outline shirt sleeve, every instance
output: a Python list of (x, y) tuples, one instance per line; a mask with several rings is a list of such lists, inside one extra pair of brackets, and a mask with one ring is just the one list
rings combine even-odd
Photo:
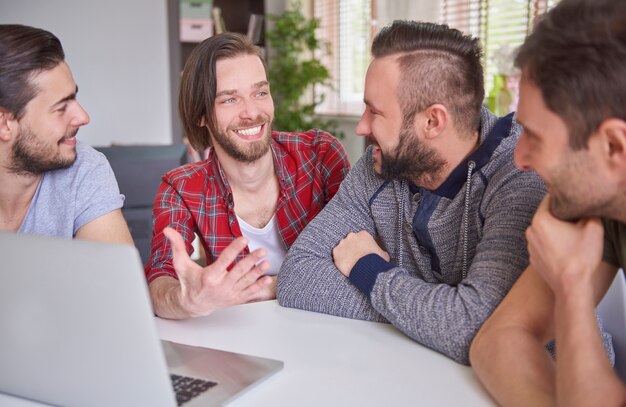
[(350, 169), (350, 164), (346, 154), (341, 144), (338, 139), (326, 133), (319, 134), (324, 137), (324, 141), (321, 145), (319, 154), (321, 166), (321, 171), (324, 181), (324, 187), (325, 203), (327, 203), (332, 199), (339, 189), (340, 184), (344, 180)]
[(75, 197), (76, 201), (76, 207), (74, 223), (74, 236), (80, 228), (99, 217), (122, 207), (124, 198), (120, 193), (116, 178), (110, 165), (104, 155), (94, 150), (86, 149), (79, 152), (85, 156), (80, 157), (82, 169), (76, 179), (77, 185)]
[(153, 214), (153, 233), (151, 247), (151, 254), (145, 268), (145, 272), (148, 283), (161, 276), (168, 276), (178, 279), (177, 275), (173, 265), (172, 251), (169, 243), (163, 232), (164, 227), (171, 227), (181, 234), (185, 242), (187, 253), (191, 255), (193, 250), (192, 243), (194, 239), (195, 222), (181, 195), (165, 178), (161, 183), (154, 201)]

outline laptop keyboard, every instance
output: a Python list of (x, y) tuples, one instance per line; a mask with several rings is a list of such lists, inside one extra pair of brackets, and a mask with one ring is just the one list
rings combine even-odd
[(170, 374), (177, 401), (178, 406), (180, 406), (194, 398), (217, 384), (217, 383), (205, 380), (188, 377), (172, 374)]

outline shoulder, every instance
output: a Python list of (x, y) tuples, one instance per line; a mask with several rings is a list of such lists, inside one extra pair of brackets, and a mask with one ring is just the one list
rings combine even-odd
[(88, 168), (101, 166), (110, 167), (110, 165), (105, 155), (99, 151), (92, 147), (84, 143), (78, 142), (76, 147), (77, 151), (77, 157), (75, 162), (72, 167), (83, 168)]
[(336, 137), (325, 131), (320, 129), (312, 129), (304, 132), (272, 132), (272, 138), (275, 145), (281, 149), (288, 152), (296, 151), (305, 152), (307, 151), (316, 152), (331, 150), (337, 150), (343, 152), (343, 147)]
[(186, 164), (171, 170), (162, 176), (163, 180), (178, 189), (184, 185), (197, 184), (204, 185), (207, 179), (213, 177), (213, 160), (210, 158), (205, 160)]

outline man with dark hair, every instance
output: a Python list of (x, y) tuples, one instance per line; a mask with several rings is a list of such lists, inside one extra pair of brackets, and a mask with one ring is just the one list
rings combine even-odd
[[(563, 0), (541, 20), (520, 49), (515, 63), (522, 69), (518, 118), (524, 129), (515, 153), (515, 160), (522, 170), (535, 170), (544, 180), (550, 191), (537, 211), (527, 232), (530, 265), (476, 337), (471, 347), (471, 361), (480, 379), (500, 404), (507, 405), (620, 406), (626, 404), (626, 388), (614, 372), (604, 351), (595, 318), (595, 307), (606, 291), (619, 267), (626, 268), (626, 3), (622, 0)], [(556, 336), (556, 366), (545, 351), (542, 345)]]
[(470, 343), (476, 331), (504, 296), (527, 263), (524, 232), (545, 191), (539, 177), (515, 169), (512, 155), (520, 130), (510, 115), (499, 120), (481, 106), (484, 95), (480, 48), (478, 40), (442, 25), (404, 21), (397, 21), (380, 31), (372, 45), (373, 58), (365, 79), (365, 110), (355, 131), (373, 143), (347, 177), (336, 196), (300, 236), (288, 254), (278, 278), (277, 297), (281, 305), (353, 318), (389, 322), (413, 339), (466, 365)]
[(114, 175), (105, 157), (90, 147), (79, 142), (76, 137), (79, 128), (89, 122), (88, 116), (76, 99), (77, 88), (68, 65), (64, 62), (64, 52), (59, 39), (48, 31), (21, 25), (0, 25), (0, 231), (5, 231), (132, 244), (132, 239), (120, 209), (123, 203)]
[[(151, 257), (145, 269), (155, 310), (161, 317), (178, 318), (206, 315), (218, 309), (245, 302), (275, 298), (275, 277), (287, 250), (305, 226), (335, 194), (349, 169), (347, 158), (339, 142), (329, 134), (319, 130), (312, 130), (302, 133), (271, 132), (274, 109), (267, 74), (259, 49), (240, 34), (224, 33), (207, 39), (195, 48), (185, 65), (179, 95), (179, 110), (186, 134), (193, 146), (200, 151), (210, 147), (206, 160), (173, 170), (164, 176), (154, 204), (154, 228)], [(199, 236), (207, 258), (207, 267), (200, 267), (189, 258), (195, 233)]]

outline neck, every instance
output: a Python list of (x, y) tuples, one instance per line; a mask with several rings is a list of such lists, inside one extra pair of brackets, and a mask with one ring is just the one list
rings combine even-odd
[(241, 162), (234, 159), (216, 148), (215, 152), (221, 166), (232, 189), (248, 193), (255, 193), (262, 192), (265, 186), (269, 183), (274, 182), (275, 175), (273, 158), (271, 149), (263, 156), (259, 159), (253, 162)]
[(440, 138), (444, 143), (436, 149), (445, 162), (445, 163), (438, 173), (425, 175), (422, 179), (414, 181), (414, 184), (429, 190), (434, 190), (441, 186), (447, 179), (455, 168), (475, 151), (480, 145), (480, 138), (477, 130), (472, 134), (467, 134), (449, 133), (447, 137)]
[(4, 166), (0, 170), (0, 184), (3, 188), (0, 188), (0, 230), (17, 231), (22, 223), (42, 176), (40, 175), (26, 175), (16, 174), (9, 171)]

